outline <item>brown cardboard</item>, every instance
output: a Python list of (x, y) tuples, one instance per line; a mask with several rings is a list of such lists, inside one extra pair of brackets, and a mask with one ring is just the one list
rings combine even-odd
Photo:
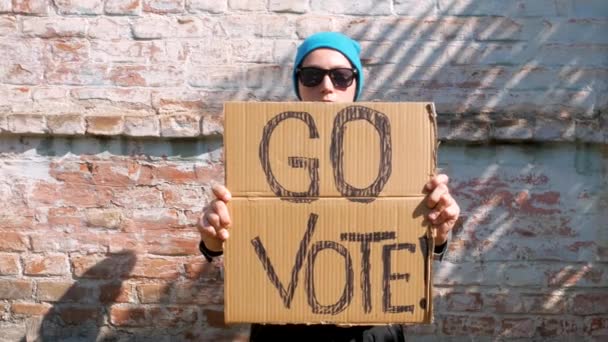
[(225, 140), (226, 184), (234, 196), (228, 205), (232, 218), (231, 237), (225, 244), (225, 322), (366, 324), (403, 323), (429, 323), (432, 317), (431, 276), (432, 239), (424, 217), (428, 210), (424, 204), (424, 185), (434, 173), (436, 152), (435, 115), (430, 103), (263, 103), (233, 102), (225, 104)]

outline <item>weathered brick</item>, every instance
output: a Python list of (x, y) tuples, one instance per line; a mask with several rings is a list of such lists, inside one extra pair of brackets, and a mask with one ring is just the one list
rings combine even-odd
[(109, 69), (108, 81), (117, 86), (148, 86), (152, 87), (169, 86), (178, 86), (183, 84), (184, 80), (184, 72), (183, 68), (176, 65), (154, 65), (150, 66), (134, 65), (123, 65), (119, 66), (114, 66)]
[(79, 62), (68, 62), (50, 66), (46, 74), (46, 78), (49, 84), (70, 85), (101, 85), (105, 84), (106, 73), (108, 69), (108, 65), (101, 63)]
[(551, 17), (557, 15), (557, 10), (555, 2), (550, 0), (525, 0), (509, 2), (504, 2), (496, 0), (486, 1), (482, 3), (473, 5), (467, 1), (461, 0), (454, 1), (444, 0), (438, 0), (439, 10), (439, 14), (455, 15), (470, 16), (474, 15), (495, 16), (523, 17), (528, 16), (544, 16)]
[(66, 253), (70, 252), (93, 253), (103, 253), (108, 251), (109, 239), (107, 236), (100, 236), (95, 234), (85, 233), (70, 233), (59, 233), (52, 231), (54, 232), (46, 232), (45, 235), (32, 235), (32, 250), (39, 253), (50, 252), (61, 252)]
[(236, 89), (241, 88), (245, 80), (245, 75), (243, 71), (240, 67), (228, 66), (198, 68), (192, 71), (187, 75), (189, 84), (194, 87), (225, 89)]
[(128, 136), (139, 137), (156, 137), (160, 136), (160, 124), (158, 116), (125, 116), (124, 121), (124, 134)]
[[(327, 16), (316, 15), (312, 16), (302, 16), (296, 20), (296, 31), (298, 38), (304, 39), (309, 36), (317, 32), (322, 31), (334, 31), (336, 23), (336, 18), (332, 16)], [(296, 47), (290, 50), (295, 54)]]
[(145, 237), (147, 252), (154, 255), (166, 255), (170, 256), (191, 255), (201, 254), (198, 248), (198, 244), (200, 240), (200, 236), (175, 232), (175, 231), (168, 230), (166, 231), (146, 232)]
[(69, 325), (79, 325), (84, 323), (88, 321), (97, 321), (102, 314), (102, 308), (95, 306), (69, 305), (67, 306), (60, 306), (53, 308), (57, 313), (63, 322)]
[(526, 317), (521, 318), (504, 318), (502, 319), (498, 328), (497, 335), (502, 337), (513, 338), (530, 338), (534, 336), (537, 322), (534, 318)]
[(395, 13), (399, 15), (410, 16), (423, 17), (427, 17), (432, 16), (436, 14), (436, 0), (395, 0), (393, 5)]
[(19, 258), (18, 254), (14, 254), (0, 253), (0, 275), (15, 275), (20, 273), (20, 265)]
[(136, 209), (132, 211), (132, 217), (129, 222), (126, 223), (127, 227), (125, 229), (136, 232), (154, 230), (165, 230), (169, 228), (183, 228), (184, 226), (180, 221), (179, 213), (175, 210), (166, 208), (161, 210), (157, 209)]
[(2, 232), (2, 239), (0, 239), (0, 251), (9, 251), (22, 252), (27, 250), (29, 246), (29, 241), (28, 237), (24, 233), (12, 232)]
[(13, 4), (12, 8), (13, 12), (22, 14), (43, 15), (47, 15), (49, 12), (49, 1), (45, 0), (21, 0), (19, 1), (13, 0)]
[(199, 40), (192, 42), (187, 42), (184, 47), (189, 56), (188, 61), (193, 64), (189, 68), (197, 68), (211, 66), (224, 65), (229, 63), (232, 57), (234, 44), (224, 39), (208, 38), (209, 39)]
[(0, 0), (0, 13), (7, 13), (12, 11), (12, 1), (10, 0)]
[(593, 316), (585, 318), (584, 326), (584, 330), (586, 334), (593, 336), (597, 336), (604, 337), (608, 336), (608, 317), (604, 316)]
[(105, 13), (109, 14), (118, 15), (137, 15), (141, 14), (141, 0), (106, 0), (105, 5)]
[(70, 271), (66, 255), (61, 254), (55, 255), (40, 255), (35, 254), (24, 257), (24, 274), (31, 276), (44, 275), (44, 276), (55, 275), (64, 275), (69, 274)]
[(446, 139), (451, 140), (478, 142), (488, 141), (489, 140), (491, 127), (489, 122), (485, 121), (466, 119), (460, 120), (451, 120), (449, 132), (447, 134)]
[(570, 311), (575, 314), (580, 315), (585, 315), (602, 314), (608, 312), (608, 293), (604, 292), (600, 292), (580, 293), (575, 295), (572, 300), (571, 307)]
[(391, 3), (388, 1), (375, 1), (369, 0), (359, 1), (355, 3), (351, 1), (343, 0), (338, 0), (330, 2), (319, 0), (310, 0), (310, 6), (313, 11), (319, 11), (328, 12), (334, 14), (363, 15), (391, 15)]
[(159, 14), (178, 13), (184, 12), (185, 0), (143, 0), (143, 8), (144, 12), (150, 12)]
[[(148, 61), (155, 58), (156, 54), (160, 53), (158, 46), (149, 41), (133, 41), (120, 40), (116, 41), (93, 41), (91, 47), (91, 58), (96, 62), (130, 63), (144, 64)], [(89, 92), (95, 91), (93, 89), (86, 90)], [(104, 90), (97, 90), (98, 94)]]
[(90, 39), (109, 40), (126, 40), (131, 38), (131, 28), (128, 19), (124, 18), (116, 18), (100, 17), (93, 20), (90, 20), (87, 34)]
[(11, 310), (14, 315), (37, 316), (45, 315), (51, 311), (52, 307), (50, 304), (42, 303), (14, 302), (11, 306)]
[(154, 303), (167, 303), (171, 302), (170, 295), (170, 290), (171, 288), (169, 284), (160, 283), (162, 284), (143, 284), (137, 285), (137, 289), (138, 297), (141, 303), (147, 304)]
[(92, 255), (84, 256), (75, 256), (71, 258), (74, 275), (78, 277), (97, 279), (120, 279), (125, 278), (134, 273), (133, 269), (136, 263), (140, 263), (133, 254), (126, 253), (124, 254), (120, 254), (110, 255), (106, 258)]
[(601, 18), (605, 18), (605, 14), (607, 10), (607, 5), (605, 1), (599, 0), (585, 0), (581, 1), (574, 1), (570, 2), (571, 6), (571, 11), (566, 14), (573, 16), (587, 18), (595, 18), (599, 17)]
[(47, 132), (46, 119), (45, 115), (19, 114), (17, 115), (12, 115), (8, 116), (8, 126), (9, 130), (13, 133), (24, 134), (42, 134)]
[(133, 286), (130, 284), (122, 282), (113, 282), (101, 285), (99, 289), (99, 302), (107, 304), (110, 303), (129, 303), (134, 301), (134, 295)]
[(511, 120), (506, 119), (502, 120), (493, 122), (492, 137), (496, 139), (503, 140), (525, 140), (533, 138), (533, 123), (532, 123), (525, 119), (513, 119)]
[(226, 11), (228, 7), (227, 4), (227, 0), (189, 0), (186, 4), (187, 8), (189, 12), (206, 12), (215, 14), (227, 12)]
[(0, 299), (30, 299), (32, 295), (33, 285), (31, 281), (27, 280), (5, 279), (0, 279)]
[(134, 38), (139, 39), (155, 39), (175, 37), (175, 22), (173, 19), (165, 17), (146, 17), (148, 16), (136, 19), (132, 22), (132, 30)]
[(51, 52), (54, 60), (58, 62), (75, 62), (84, 61), (89, 59), (90, 44), (88, 40), (78, 39), (62, 39), (58, 40), (55, 40), (50, 43)]
[(287, 1), (273, 0), (269, 0), (268, 7), (269, 11), (277, 12), (298, 13), (306, 13), (309, 9), (307, 2), (305, 2), (294, 0)]
[(244, 39), (248, 37), (275, 38), (293, 38), (293, 32), (295, 32), (294, 22), (285, 16), (264, 14), (254, 15), (231, 15), (218, 23), (226, 34), (232, 38)]
[(168, 327), (172, 328), (192, 325), (198, 318), (197, 309), (192, 306), (154, 306), (149, 308), (148, 315), (162, 327)]
[(163, 206), (162, 192), (155, 188), (141, 187), (136, 188), (118, 189), (114, 192), (114, 199), (111, 201), (116, 205), (120, 207), (135, 209), (148, 208), (162, 208)]
[(145, 257), (142, 257), (137, 259), (135, 266), (131, 274), (132, 277), (145, 278), (164, 279), (169, 280), (178, 278), (183, 269), (183, 267), (178, 259), (165, 259)]
[(74, 302), (89, 302), (94, 301), (95, 297), (94, 296), (95, 292), (93, 287), (85, 286), (78, 282), (70, 282), (54, 280), (37, 281), (36, 298), (38, 301), (57, 302), (65, 303)]
[(179, 209), (186, 209), (196, 211), (201, 210), (206, 200), (207, 193), (199, 186), (181, 186), (172, 184), (162, 188), (163, 196), (165, 203), (168, 207)]
[(474, 312), (481, 311), (482, 305), (483, 305), (482, 298), (480, 293), (448, 293), (446, 297), (447, 306), (447, 310), (452, 311), (458, 312), (463, 311), (470, 311)]
[(228, 0), (228, 4), (229, 8), (233, 10), (248, 11), (266, 11), (266, 1), (262, 0)]
[(160, 116), (161, 136), (164, 137), (195, 137), (200, 135), (200, 117), (195, 115), (177, 114), (179, 115), (164, 115)]
[(47, 126), (50, 133), (54, 135), (81, 135), (85, 134), (86, 130), (85, 125), (85, 121), (83, 116), (75, 114), (76, 115), (55, 115), (46, 117), (47, 122)]
[(523, 294), (522, 297), (523, 304), (525, 312), (529, 313), (538, 314), (560, 314), (565, 313), (566, 309), (566, 297), (562, 294)]
[(43, 38), (78, 37), (85, 38), (87, 25), (86, 19), (74, 17), (64, 18), (51, 18), (45, 17), (43, 18), (25, 18), (22, 22), (23, 27), (22, 29), (24, 36), (29, 36)]
[(119, 326), (145, 326), (150, 324), (146, 317), (146, 311), (143, 307), (129, 306), (121, 306), (115, 305), (110, 308), (110, 320), (112, 324)]
[(537, 334), (544, 338), (548, 337), (569, 336), (573, 336), (579, 334), (582, 328), (583, 323), (581, 318), (565, 316), (552, 317), (550, 316), (544, 316), (540, 319), (540, 323), (537, 327)]
[(494, 334), (496, 323), (495, 318), (490, 316), (463, 316), (447, 315), (443, 317), (442, 326), (442, 332), (447, 335), (467, 335), (486, 336), (490, 336)]
[(179, 112), (203, 112), (204, 104), (199, 93), (190, 91), (174, 91), (169, 90), (165, 91), (156, 91), (152, 93), (152, 105), (160, 114), (169, 114)]
[(26, 103), (31, 102), (31, 89), (28, 87), (0, 87), (0, 106), (8, 106), (12, 105), (16, 103), (21, 103), (25, 102)]
[(122, 134), (124, 127), (124, 118), (121, 116), (88, 116), (85, 118), (87, 126), (87, 134), (104, 135), (117, 135)]
[(224, 303), (223, 296), (223, 292), (221, 289), (221, 285), (215, 284), (205, 284), (188, 282), (186, 283), (179, 283), (174, 286), (175, 290), (175, 302), (182, 304), (194, 304), (206, 306), (215, 304), (220, 305)]
[(58, 12), (61, 14), (88, 15), (102, 14), (103, 10), (104, 2), (103, 0), (55, 0), (54, 2), (57, 7)]

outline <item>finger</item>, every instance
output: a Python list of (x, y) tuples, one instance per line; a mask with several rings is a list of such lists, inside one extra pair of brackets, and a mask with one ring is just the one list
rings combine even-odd
[(454, 204), (447, 207), (440, 212), (434, 220), (431, 218), (433, 226), (434, 225), (440, 225), (444, 223), (445, 222), (453, 220), (454, 221), (458, 219), (459, 211), (459, 209), (457, 205)]
[(226, 240), (229, 236), (228, 230), (220, 225), (220, 219), (218, 214), (214, 213), (207, 213), (207, 221), (209, 222), (209, 226), (204, 227), (204, 229), (207, 233), (208, 236), (216, 240), (222, 241)]
[(437, 187), (438, 185), (443, 184), (447, 185), (449, 181), (449, 177), (445, 174), (438, 174), (433, 177), (426, 183), (425, 188), (429, 191), (431, 191)]
[(449, 194), (449, 190), (446, 184), (439, 184), (438, 186), (434, 188), (434, 189), (428, 197), (427, 201), (427, 205), (429, 208), (433, 208), (439, 203), (441, 199), (445, 194)]
[(219, 225), (214, 227), (218, 228), (225, 228), (229, 226), (230, 226), (231, 222), (230, 214), (226, 205), (225, 202), (221, 201), (217, 200), (219, 201), (214, 201), (213, 204), (214, 213), (218, 215)]
[(231, 198), (231, 194), (229, 190), (225, 187), (222, 185), (217, 184), (212, 187), (212, 190), (217, 199), (218, 199), (224, 202), (228, 202)]

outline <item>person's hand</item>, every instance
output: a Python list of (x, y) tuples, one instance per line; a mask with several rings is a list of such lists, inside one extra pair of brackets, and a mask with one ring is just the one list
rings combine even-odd
[(203, 214), (199, 220), (198, 227), (197, 227), (201, 235), (201, 238), (207, 248), (211, 251), (223, 251), (223, 242), (229, 237), (229, 233), (228, 229), (231, 224), (231, 218), (226, 204), (231, 198), (231, 194), (223, 185), (215, 185), (212, 189), (216, 199), (211, 202), (205, 209)]
[(427, 205), (431, 210), (427, 217), (436, 230), (435, 245), (438, 246), (443, 245), (447, 241), (449, 233), (453, 228), (458, 219), (460, 212), (460, 208), (450, 193), (448, 187), (449, 177), (443, 173), (435, 176), (427, 183), (425, 187), (429, 194), (427, 198)]

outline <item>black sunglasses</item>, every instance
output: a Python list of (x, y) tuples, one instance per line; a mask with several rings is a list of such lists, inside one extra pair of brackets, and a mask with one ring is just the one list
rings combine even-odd
[(296, 70), (299, 79), (304, 86), (309, 87), (314, 87), (319, 85), (324, 79), (325, 75), (329, 75), (333, 85), (338, 88), (346, 88), (352, 85), (354, 79), (357, 73), (357, 69), (345, 68), (337, 68), (328, 70), (314, 67), (303, 67)]

